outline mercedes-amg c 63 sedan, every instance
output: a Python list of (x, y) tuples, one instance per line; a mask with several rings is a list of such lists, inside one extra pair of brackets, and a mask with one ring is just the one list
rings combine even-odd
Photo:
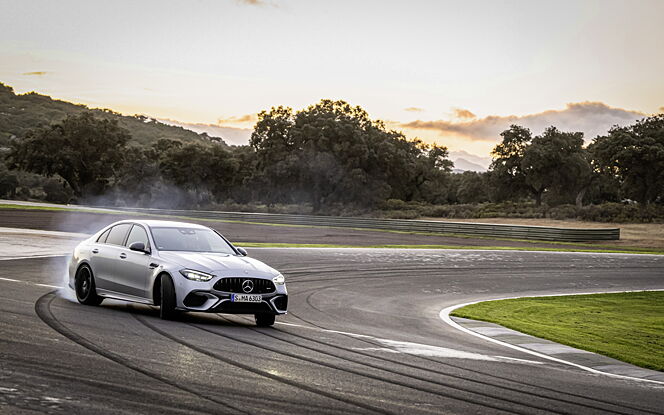
[(178, 311), (191, 311), (238, 314), (254, 314), (257, 326), (269, 326), (273, 324), (276, 316), (287, 312), (288, 297), (284, 276), (274, 269), (257, 260), (247, 257), (246, 250), (234, 246), (218, 232), (202, 225), (166, 221), (137, 220), (115, 222), (81, 243), (75, 248), (69, 269), (69, 286), (74, 289), (79, 302), (88, 305), (99, 305), (105, 297), (160, 306), (160, 316), (165, 319), (172, 319)]

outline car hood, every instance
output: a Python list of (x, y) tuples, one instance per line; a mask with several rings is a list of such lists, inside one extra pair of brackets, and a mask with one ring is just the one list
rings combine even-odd
[(247, 257), (210, 253), (169, 251), (167, 252), (160, 252), (159, 256), (167, 261), (174, 263), (184, 268), (210, 273), (221, 276), (237, 276), (238, 271), (242, 275), (272, 277), (277, 275), (278, 271), (257, 260)]

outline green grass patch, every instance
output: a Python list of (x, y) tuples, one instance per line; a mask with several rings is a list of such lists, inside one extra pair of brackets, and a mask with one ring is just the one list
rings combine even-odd
[[(73, 206), (64, 206), (60, 207), (52, 206), (27, 205), (11, 204), (4, 204), (0, 203), (0, 209), (25, 210), (55, 211), (66, 212), (94, 213), (101, 214), (121, 214), (124, 213), (119, 211), (113, 212), (107, 210), (90, 208), (81, 208)], [(141, 215), (140, 213), (135, 215)]]
[(548, 297), (537, 297), (483, 302), (466, 306), (451, 312), (452, 316), (467, 318), (491, 322), (538, 337), (608, 356), (643, 367), (664, 372), (664, 291), (645, 291), (608, 294), (576, 295)]

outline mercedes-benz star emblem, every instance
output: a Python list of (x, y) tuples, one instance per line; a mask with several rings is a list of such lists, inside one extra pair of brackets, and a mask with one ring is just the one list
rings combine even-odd
[(251, 280), (244, 280), (242, 284), (242, 290), (246, 293), (250, 293), (252, 290), (253, 292), (254, 284)]

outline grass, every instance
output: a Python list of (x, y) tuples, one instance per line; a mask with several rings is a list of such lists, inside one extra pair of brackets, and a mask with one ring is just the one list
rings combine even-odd
[(262, 222), (203, 218), (198, 218), (176, 215), (161, 215), (161, 214), (118, 211), (117, 213), (99, 209), (82, 209), (75, 207), (60, 207), (28, 205), (4, 204), (0, 203), (0, 209), (38, 210), (49, 211), (61, 211), (110, 214), (120, 215), (124, 214), (133, 216), (177, 219), (210, 222), (240, 223), (266, 226), (300, 228), (325, 228), (364, 231), (386, 232), (391, 233), (449, 237), (471, 239), (479, 239), (491, 241), (520, 242), (524, 243), (552, 245), (552, 248), (542, 247), (515, 247), (497, 246), (489, 244), (481, 246), (447, 245), (378, 245), (363, 246), (351, 245), (303, 244), (290, 244), (268, 243), (264, 245), (260, 243), (253, 243), (247, 246), (291, 247), (368, 248), (429, 249), (471, 249), (566, 252), (617, 253), (650, 254), (664, 255), (664, 250), (639, 247), (604, 245), (589, 243), (582, 243), (532, 240), (446, 233), (421, 232), (364, 228), (331, 227), (295, 224), (268, 223)]
[(491, 322), (538, 337), (608, 356), (639, 366), (664, 372), (664, 290), (605, 294), (578, 295), (547, 297), (536, 297), (482, 302), (463, 307), (454, 311), (451, 316), (467, 318)]
[(99, 209), (84, 209), (76, 207), (69, 207), (65, 206), (61, 207), (51, 206), (26, 205), (12, 204), (6, 204), (0, 203), (0, 209), (27, 210), (55, 211), (73, 212), (90, 213), (115, 214), (107, 210)]

